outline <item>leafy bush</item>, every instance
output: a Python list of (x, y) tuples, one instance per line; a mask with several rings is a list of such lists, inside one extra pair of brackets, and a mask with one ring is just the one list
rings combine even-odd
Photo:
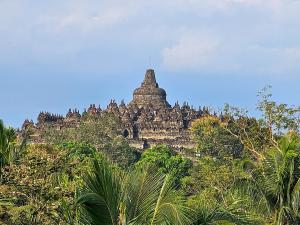
[(62, 202), (65, 201), (72, 207), (74, 200), (76, 189), (82, 185), (83, 181), (82, 179), (85, 172), (90, 170), (91, 160), (93, 156), (97, 157), (97, 154), (92, 146), (82, 143), (67, 143), (57, 147), (47, 144), (33, 144), (28, 146), (26, 151), (20, 159), (5, 170), (3, 178), (4, 184), (0, 186), (0, 220), (8, 224), (66, 224), (63, 219)]
[(192, 165), (192, 162), (188, 159), (177, 154), (165, 145), (159, 145), (145, 151), (142, 155), (140, 161), (137, 162), (136, 166), (138, 167), (142, 167), (146, 165), (153, 167), (163, 174), (168, 174), (172, 177), (170, 178), (176, 185), (180, 185), (180, 180), (184, 177), (188, 175), (188, 172)]

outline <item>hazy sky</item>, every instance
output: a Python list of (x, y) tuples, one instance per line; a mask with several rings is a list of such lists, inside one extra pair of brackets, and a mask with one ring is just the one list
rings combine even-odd
[(227, 102), (245, 107), (254, 112), (257, 99), (256, 95), (258, 90), (269, 84), (273, 86), (273, 93), (276, 100), (300, 106), (300, 0), (137, 0), (45, 0), (41, 1), (27, 0), (0, 0), (0, 93), (1, 99), (0, 116), (7, 125), (20, 126), (25, 118), (35, 119), (39, 111), (48, 111), (65, 114), (70, 107), (82, 110), (91, 103), (100, 104), (105, 107), (110, 99), (130, 101), (133, 89), (140, 85), (146, 69), (150, 67), (155, 69), (159, 85), (166, 89), (170, 103), (188, 101), (195, 106), (211, 106), (217, 109)]

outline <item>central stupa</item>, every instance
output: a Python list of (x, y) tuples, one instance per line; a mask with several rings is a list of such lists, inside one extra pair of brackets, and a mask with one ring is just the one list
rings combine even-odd
[(153, 69), (148, 69), (145, 74), (145, 78), (140, 87), (135, 90), (133, 94), (133, 99), (130, 105), (135, 105), (139, 108), (144, 108), (150, 106), (156, 109), (159, 109), (163, 107), (170, 107), (170, 105), (167, 101), (166, 97), (167, 95), (165, 90), (159, 87), (158, 83), (156, 82), (155, 73)]

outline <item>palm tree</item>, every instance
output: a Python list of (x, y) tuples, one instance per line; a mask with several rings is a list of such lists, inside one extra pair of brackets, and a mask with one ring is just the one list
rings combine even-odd
[(296, 134), (290, 133), (283, 137), (282, 137), (277, 146), (267, 152), (265, 158), (260, 166), (257, 170), (252, 172), (251, 176), (239, 182), (238, 188), (241, 193), (251, 197), (257, 206), (264, 206), (260, 208), (268, 209), (271, 215), (273, 215), (274, 219), (273, 223), (277, 225), (292, 225), (300, 224), (300, 171), (299, 167), (300, 157), (300, 142), (299, 138)]
[(94, 160), (93, 167), (93, 172), (89, 174), (85, 177), (85, 185), (84, 189), (80, 194), (77, 201), (80, 206), (81, 216), (81, 224), (104, 225), (166, 225), (180, 225), (191, 224), (191, 219), (192, 211), (188, 208), (184, 206), (183, 198), (174, 191), (168, 176), (155, 173), (148, 167), (134, 171), (128, 174), (123, 173), (102, 156), (99, 160)]
[(13, 128), (6, 128), (4, 125), (2, 120), (0, 120), (0, 184), (2, 180), (2, 170), (4, 166), (12, 162), (17, 158), (18, 158), (20, 154), (25, 147), (26, 143), (26, 138), (24, 138), (20, 146), (17, 145), (16, 136), (15, 132)]
[(239, 204), (233, 204), (231, 205), (226, 207), (226, 209), (221, 207), (216, 207), (212, 208), (208, 207), (200, 207), (197, 211), (196, 216), (196, 220), (195, 225), (218, 225), (223, 223), (228, 224), (248, 225), (253, 224), (260, 224), (258, 220), (251, 219), (246, 213), (235, 207)]
[(13, 148), (15, 137), (15, 136), (14, 132), (12, 128), (5, 128), (5, 127), (2, 120), (0, 120), (0, 183), (2, 179), (2, 168), (8, 163), (12, 160), (13, 156)]

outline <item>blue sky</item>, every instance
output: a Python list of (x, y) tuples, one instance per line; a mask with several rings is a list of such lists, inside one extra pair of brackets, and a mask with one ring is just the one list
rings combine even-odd
[(269, 84), (273, 86), (274, 100), (300, 106), (299, 89), (300, 75), (300, 0), (154, 0), (150, 1), (142, 0), (46, 0), (42, 1), (24, 0), (0, 0), (0, 71), (1, 83), (0, 94), (2, 102), (0, 109), (0, 116), (7, 125), (20, 126), (25, 118), (35, 119), (40, 111), (48, 111), (65, 114), (70, 107), (82, 109), (92, 103), (99, 104), (104, 108), (111, 99), (130, 101), (133, 89), (140, 85), (146, 69), (150, 67), (154, 68), (160, 85), (167, 90), (169, 103), (188, 101), (195, 106), (209, 106), (217, 109), (228, 103), (245, 107), (255, 114), (256, 95), (258, 90)]

